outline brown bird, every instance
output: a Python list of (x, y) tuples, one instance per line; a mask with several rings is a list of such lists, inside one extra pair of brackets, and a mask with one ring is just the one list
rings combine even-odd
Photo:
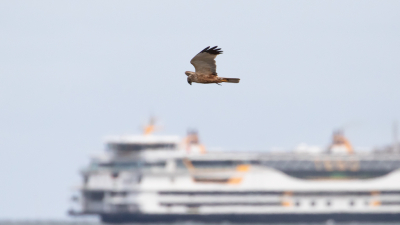
[(208, 46), (196, 55), (190, 62), (195, 68), (195, 72), (187, 71), (184, 73), (188, 76), (187, 81), (191, 86), (192, 82), (207, 84), (211, 83), (215, 83), (219, 85), (223, 82), (234, 83), (239, 83), (240, 79), (238, 78), (228, 78), (218, 77), (216, 71), (216, 63), (215, 59), (217, 55), (222, 54), (223, 51), (217, 46), (212, 47)]

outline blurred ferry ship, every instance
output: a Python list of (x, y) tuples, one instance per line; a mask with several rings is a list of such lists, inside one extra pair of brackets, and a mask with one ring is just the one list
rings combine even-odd
[(200, 145), (196, 132), (191, 132), (183, 140), (176, 136), (157, 136), (151, 134), (155, 125), (150, 125), (145, 130), (145, 134), (138, 136), (117, 136), (106, 138), (106, 152), (92, 158), (90, 166), (82, 171), (83, 182), (79, 189), (80, 196), (74, 198), (81, 209), (69, 211), (71, 215), (86, 215), (91, 214), (100, 215), (103, 222), (164, 222), (187, 221), (218, 222), (226, 221), (233, 222), (323, 222), (328, 220), (341, 221), (400, 221), (400, 153), (391, 151), (372, 152), (355, 152), (350, 143), (341, 132), (334, 133), (332, 144), (325, 152), (303, 151), (308, 149), (304, 146), (293, 152), (206, 152), (204, 146)]

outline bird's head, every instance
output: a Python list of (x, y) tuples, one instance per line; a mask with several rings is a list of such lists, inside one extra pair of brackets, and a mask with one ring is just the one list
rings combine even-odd
[(190, 85), (192, 85), (192, 81), (190, 76), (188, 76), (187, 80)]

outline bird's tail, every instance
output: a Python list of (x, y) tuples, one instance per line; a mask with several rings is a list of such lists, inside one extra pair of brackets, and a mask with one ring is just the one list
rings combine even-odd
[(240, 79), (238, 78), (221, 78), (221, 82), (235, 83), (239, 83)]

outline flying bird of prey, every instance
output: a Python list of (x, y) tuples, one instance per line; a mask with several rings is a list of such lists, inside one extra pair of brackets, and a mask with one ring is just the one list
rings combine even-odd
[(223, 82), (234, 83), (239, 83), (240, 79), (238, 78), (230, 78), (218, 77), (216, 70), (216, 63), (215, 59), (217, 55), (222, 54), (223, 51), (217, 46), (212, 47), (208, 46), (196, 55), (190, 62), (195, 68), (195, 72), (187, 71), (184, 73), (188, 76), (187, 81), (191, 86), (192, 82), (199, 83), (207, 84), (211, 83), (215, 83), (219, 85)]

